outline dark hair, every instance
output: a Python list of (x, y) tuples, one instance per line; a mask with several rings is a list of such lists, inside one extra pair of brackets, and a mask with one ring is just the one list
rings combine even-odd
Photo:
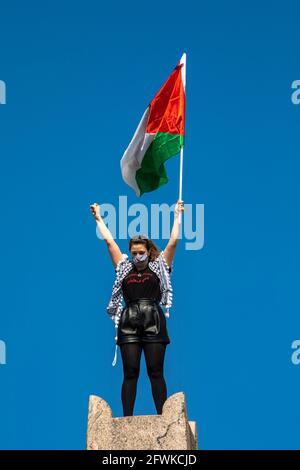
[(138, 235), (133, 237), (132, 237), (129, 242), (129, 250), (130, 252), (132, 246), (136, 244), (144, 244), (149, 252), (149, 261), (153, 261), (159, 256), (160, 252), (159, 248), (158, 248), (154, 242), (145, 235)]

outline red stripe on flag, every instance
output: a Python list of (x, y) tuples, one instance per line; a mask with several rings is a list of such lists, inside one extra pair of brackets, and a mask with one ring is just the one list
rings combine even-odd
[(182, 80), (181, 67), (182, 69), (183, 64), (178, 64), (172, 73), (150, 103), (150, 111), (146, 131), (148, 133), (167, 132), (173, 134), (179, 134), (184, 136), (185, 106), (185, 92)]

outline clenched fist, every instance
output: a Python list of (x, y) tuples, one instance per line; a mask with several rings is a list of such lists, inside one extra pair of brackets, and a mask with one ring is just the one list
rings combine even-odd
[(100, 205), (98, 203), (94, 203), (90, 205), (90, 208), (93, 215), (96, 221), (100, 221)]
[(178, 200), (175, 206), (175, 214), (178, 215), (181, 213), (183, 213), (184, 209), (184, 201), (182, 200)]

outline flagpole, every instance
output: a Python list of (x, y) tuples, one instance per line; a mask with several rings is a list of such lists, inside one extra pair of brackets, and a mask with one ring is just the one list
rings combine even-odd
[[(182, 183), (183, 165), (183, 147), (181, 147), (180, 152), (180, 167), (179, 184), (179, 200), (182, 200)], [(180, 212), (179, 211), (179, 215), (178, 219), (180, 225), (181, 222), (181, 217), (182, 213)]]
[[(182, 190), (183, 162), (183, 149), (184, 145), (183, 144), (180, 150), (180, 162), (179, 181), (179, 200), (182, 200)], [(184, 89), (185, 91), (186, 85), (186, 53), (184, 53), (181, 58), (180, 63), (184, 64), (183, 65), (182, 70), (182, 78)], [(181, 221), (182, 214), (180, 211), (178, 219), (180, 225)]]

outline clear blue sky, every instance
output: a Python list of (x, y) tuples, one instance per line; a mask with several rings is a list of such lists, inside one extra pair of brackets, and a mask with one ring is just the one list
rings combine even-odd
[[(162, 188), (139, 199), (121, 178), (119, 161), (147, 105), (177, 63), (183, 51), (187, 51), (187, 103), (183, 198), (186, 203), (205, 205), (205, 245), (201, 251), (188, 251), (179, 243), (173, 273), (174, 303), (168, 325), (171, 340), (164, 365), (169, 395), (182, 390), (186, 394), (189, 419), (197, 421), (201, 449), (299, 448), (299, 408), (300, 366), (291, 364), (291, 342), (300, 337), (299, 300), (300, 225), (299, 220), (299, 139), (300, 107), (291, 103), (291, 82), (300, 78), (299, 43), (299, 2), (276, 2), (134, 2), (64, 1), (28, 2), (2, 1), (0, 9), (0, 79), (7, 83), (7, 104), (0, 107), (0, 155), (1, 271), (0, 338), (7, 343), (7, 364), (0, 367), (0, 447), (6, 449), (84, 449), (89, 394), (97, 394), (109, 402), (115, 416), (122, 416), (121, 396), (122, 370), (120, 355), (116, 367), (111, 366), (114, 350), (114, 326), (105, 312), (115, 274), (105, 246), (96, 236), (88, 204), (95, 201), (117, 204), (119, 195), (128, 195), (128, 203), (175, 203), (178, 192), (178, 157), (171, 159), (166, 166), (170, 182)], [(153, 414), (155, 410), (143, 357), (134, 414)], [(121, 250), (128, 253), (126, 240), (120, 240)], [(156, 241), (162, 249), (166, 241)]]

